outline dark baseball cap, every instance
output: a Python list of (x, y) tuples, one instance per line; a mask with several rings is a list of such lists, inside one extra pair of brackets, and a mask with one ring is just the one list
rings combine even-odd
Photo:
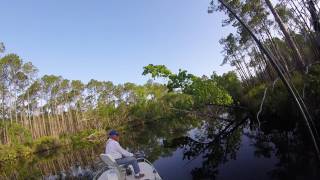
[(112, 130), (109, 132), (109, 136), (115, 136), (113, 135), (119, 136), (119, 134), (116, 130)]

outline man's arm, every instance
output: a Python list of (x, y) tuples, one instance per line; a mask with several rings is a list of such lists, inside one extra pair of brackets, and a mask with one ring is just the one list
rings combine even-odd
[(134, 155), (133, 154), (127, 151), (121, 147), (119, 143), (117, 143), (117, 151), (122, 154), (122, 155), (126, 157), (130, 157)]

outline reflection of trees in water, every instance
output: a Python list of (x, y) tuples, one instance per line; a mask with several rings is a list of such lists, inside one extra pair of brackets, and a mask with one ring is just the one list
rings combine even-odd
[(151, 162), (157, 159), (161, 156), (170, 156), (175, 149), (167, 148), (163, 146), (163, 141), (167, 139), (171, 139), (183, 136), (190, 130), (195, 127), (199, 126), (200, 121), (193, 116), (191, 116), (184, 114), (179, 114), (179, 115), (172, 117), (164, 119), (160, 119), (152, 122), (153, 123), (147, 123), (142, 125), (129, 127), (123, 132), (124, 134), (120, 140), (124, 147), (129, 147), (131, 151), (143, 151), (147, 156), (147, 157)]
[(99, 167), (97, 156), (101, 153), (101, 147), (89, 148), (79, 150), (75, 150), (69, 149), (63, 152), (59, 151), (46, 154), (39, 154), (35, 156), (30, 159), (21, 160), (4, 165), (5, 169), (1, 170), (0, 179), (59, 179), (65, 178), (70, 179), (86, 178), (90, 177), (95, 170)]
[(98, 164), (96, 164), (98, 155), (101, 153), (101, 148), (87, 148), (89, 149), (65, 153), (61, 155), (57, 158), (55, 158), (49, 162), (41, 163), (37, 166), (40, 167), (44, 167), (42, 173), (43, 175), (47, 175), (57, 177), (62, 177), (64, 176), (70, 178), (75, 178), (84, 177), (82, 178), (90, 177), (97, 167)]
[[(286, 120), (284, 119), (268, 118), (265, 122), (262, 117), (262, 124), (261, 129), (257, 130), (253, 128), (249, 128), (246, 122), (247, 118), (241, 113), (219, 110), (214, 111), (205, 109), (205, 111), (193, 113), (192, 119), (187, 116), (180, 118), (162, 119), (157, 122), (145, 125), (134, 130), (129, 128), (125, 135), (126, 137), (123, 141), (126, 145), (136, 150), (144, 150), (151, 160), (155, 160), (161, 156), (168, 156), (179, 147), (183, 152), (183, 158), (191, 162), (198, 158), (201, 158), (202, 165), (193, 169), (191, 173), (194, 179), (214, 179), (218, 174), (218, 166), (231, 160), (235, 160), (237, 152), (240, 147), (242, 133), (252, 139), (255, 150), (254, 154), (257, 158), (261, 157), (268, 158), (277, 158), (278, 162), (268, 174), (270, 178), (277, 179), (317, 179), (319, 176), (319, 166), (315, 163), (316, 159), (313, 153), (312, 147), (308, 141), (309, 139), (304, 131), (304, 127), (300, 127), (293, 119)], [(194, 134), (190, 136), (185, 136), (187, 131), (200, 126), (200, 122), (203, 122), (201, 128), (199, 128), (198, 134)]]
[(237, 120), (220, 118), (209, 121), (205, 124), (204, 133), (202, 127), (201, 135), (194, 137), (201, 137), (196, 139), (190, 137), (184, 136), (186, 137), (177, 138), (165, 144), (168, 147), (182, 148), (183, 152), (183, 159), (189, 160), (188, 164), (189, 163), (196, 159), (200, 157), (202, 158), (202, 166), (194, 168), (191, 173), (194, 179), (200, 179), (207, 178), (214, 179), (218, 174), (218, 166), (222, 164), (227, 162), (231, 159), (236, 159), (236, 154), (240, 146), (242, 129), (241, 126), (247, 121), (247, 116), (241, 120)]
[(315, 155), (313, 149), (309, 140), (308, 134), (305, 130), (304, 126), (302, 126), (294, 119), (284, 119), (270, 118), (263, 122), (260, 130), (252, 130), (245, 133), (253, 142), (255, 149), (255, 156), (259, 157), (272, 158), (273, 154), (278, 160), (273, 170), (269, 172), (270, 177), (274, 179), (319, 179), (320, 175), (319, 168), (319, 164)]
[[(100, 161), (98, 155), (103, 152), (105, 143), (104, 142), (97, 147), (93, 147), (79, 150), (73, 150), (71, 146), (68, 150), (58, 149), (57, 152), (47, 154), (40, 154), (31, 158), (30, 160), (26, 160), (14, 162), (12, 165), (3, 165), (7, 169), (3, 171), (0, 169), (0, 179), (4, 178), (9, 179), (24, 179), (55, 178), (59, 179), (65, 177), (69, 179), (90, 176), (104, 165), (99, 163)], [(133, 126), (121, 131), (121, 136), (120, 140), (123, 147), (128, 147), (133, 151), (137, 150), (144, 151), (148, 157), (148, 159), (152, 161), (157, 159), (161, 156), (169, 156), (175, 149), (164, 148), (162, 142), (163, 139), (170, 139), (184, 135), (189, 130), (195, 127), (200, 122), (192, 116), (179, 113), (176, 117), (172, 117), (164, 119), (160, 119), (151, 123), (147, 123)]]

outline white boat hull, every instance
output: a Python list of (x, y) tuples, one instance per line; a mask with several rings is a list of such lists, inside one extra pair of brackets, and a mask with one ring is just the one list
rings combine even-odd
[[(105, 164), (107, 164), (105, 168), (98, 172), (94, 178), (94, 180), (136, 180), (138, 179), (134, 177), (133, 169), (131, 165), (130, 164), (128, 168), (123, 167), (116, 164), (115, 160), (113, 160), (111, 156), (106, 154), (101, 154), (100, 157)], [(140, 168), (140, 172), (144, 174), (144, 177), (140, 178), (140, 180), (162, 180), (161, 176), (160, 176), (156, 170), (150, 162), (144, 158), (138, 158), (138, 164)], [(132, 173), (127, 173), (127, 171), (129, 167)]]

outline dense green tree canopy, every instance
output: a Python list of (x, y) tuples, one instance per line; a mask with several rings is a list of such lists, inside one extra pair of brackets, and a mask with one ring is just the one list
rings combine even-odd
[[(164, 77), (168, 79), (167, 87), (171, 91), (176, 91), (191, 95), (194, 99), (196, 105), (201, 106), (207, 104), (217, 104), (221, 105), (232, 104), (233, 102), (232, 98), (226, 90), (222, 86), (218, 84), (217, 79), (218, 75), (214, 75), (212, 79), (206, 78), (201, 78), (189, 73), (185, 70), (180, 69), (177, 74), (171, 73), (171, 71), (167, 69), (164, 65), (154, 65), (150, 64), (144, 67), (143, 75), (151, 74), (152, 78), (159, 77)], [(237, 80), (237, 77), (235, 75), (234, 80)]]

